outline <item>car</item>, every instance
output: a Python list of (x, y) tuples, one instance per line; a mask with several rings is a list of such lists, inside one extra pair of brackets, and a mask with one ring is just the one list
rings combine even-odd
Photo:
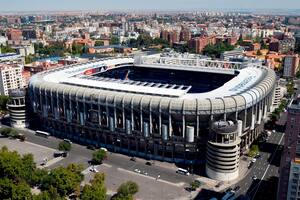
[(130, 160), (131, 161), (132, 161), (136, 162), (136, 158), (135, 157), (131, 157)]
[(145, 171), (142, 172), (142, 173), (147, 176), (149, 174)]
[(215, 187), (218, 188), (225, 183), (222, 181), (218, 183), (217, 183)]
[(63, 152), (62, 155), (62, 157), (67, 157), (68, 156), (68, 152)]
[(236, 186), (233, 190), (236, 192), (240, 189), (240, 186)]
[(189, 192), (192, 192), (192, 188), (190, 187), (185, 187), (185, 190)]
[(90, 169), (91, 172), (98, 173), (99, 172), (93, 165)]
[(87, 149), (94, 150), (96, 149), (95, 146), (91, 145), (89, 145), (88, 144)]
[(106, 152), (108, 151), (106, 148), (102, 147), (99, 149), (102, 150)]
[(248, 165), (248, 169), (249, 169), (253, 166), (253, 162), (249, 162)]
[(21, 142), (23, 142), (27, 139), (24, 134), (18, 134), (17, 137)]
[(257, 176), (255, 174), (252, 178), (253, 180), (257, 180)]
[(137, 169), (135, 169), (133, 170), (137, 173), (141, 173), (141, 170)]
[(67, 157), (68, 153), (69, 152), (60, 151), (55, 152), (53, 153), (53, 157), (57, 158), (58, 157)]
[(257, 161), (256, 158), (254, 158), (250, 161), (254, 163)]
[(66, 143), (72, 144), (71, 140), (67, 139), (63, 139), (63, 141), (68, 142)]
[(148, 161), (145, 163), (145, 164), (149, 166), (152, 166), (152, 163)]
[(256, 159), (258, 159), (262, 156), (260, 154), (256, 154), (254, 157)]
[(228, 188), (225, 192), (225, 193), (233, 191), (234, 190), (230, 187), (231, 188)]
[(57, 158), (55, 157), (61, 157), (63, 153), (63, 151), (57, 151), (59, 152), (54, 152), (53, 155), (53, 157)]

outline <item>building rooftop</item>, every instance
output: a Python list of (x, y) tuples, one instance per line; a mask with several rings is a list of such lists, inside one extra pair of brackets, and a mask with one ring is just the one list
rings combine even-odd
[[(253, 88), (268, 76), (272, 75), (268, 69), (256, 63), (246, 63), (218, 61), (203, 59), (194, 55), (163, 56), (151, 55), (151, 56), (131, 58), (106, 58), (99, 60), (85, 63), (70, 65), (65, 67), (59, 68), (42, 73), (32, 77), (30, 82), (42, 78), (45, 84), (57, 83), (71, 85), (78, 87), (84, 87), (112, 91), (119, 91), (131, 93), (170, 97), (184, 99), (216, 99), (235, 95), (239, 95), (243, 97), (247, 103), (256, 101), (256, 98), (260, 98), (261, 91)], [(160, 70), (168, 70), (171, 74), (173, 70), (181, 70), (195, 74), (199, 72), (210, 74), (215, 73), (217, 74), (232, 75), (231, 79), (226, 81), (217, 87), (210, 90), (188, 92), (193, 89), (193, 84), (180, 84), (170, 81), (161, 82), (153, 81), (152, 78), (143, 80), (127, 80), (113, 77), (96, 77), (92, 74), (113, 71), (108, 69), (114, 69), (123, 68), (127, 66), (140, 67), (148, 69), (152, 68)]]

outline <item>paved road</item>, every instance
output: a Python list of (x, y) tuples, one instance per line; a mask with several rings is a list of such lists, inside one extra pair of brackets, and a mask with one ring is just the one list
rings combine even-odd
[[(148, 176), (157, 177), (159, 174), (161, 179), (165, 180), (170, 182), (177, 183), (181, 182), (188, 183), (192, 182), (197, 176), (187, 176), (181, 175), (176, 173), (176, 169), (174, 165), (167, 163), (165, 167), (155, 165), (149, 166), (145, 165), (145, 160), (138, 158), (136, 162), (130, 161), (130, 157), (115, 153), (108, 153), (108, 160), (105, 161), (105, 163), (122, 168), (127, 170), (132, 171), (136, 168), (146, 172), (150, 175)], [(71, 163), (78, 163), (82, 164), (86, 167), (89, 165), (87, 161), (91, 160), (93, 151), (88, 149), (84, 146), (73, 143), (72, 148), (70, 152), (68, 157), (50, 166), (54, 168), (58, 166), (66, 166)], [(19, 130), (27, 137), (27, 141), (44, 146), (56, 149), (58, 145), (62, 140), (54, 137), (44, 138), (45, 137), (36, 136), (34, 131), (28, 130)]]
[[(272, 177), (278, 177), (279, 175), (278, 170), (280, 158), (279, 144), (283, 144), (283, 138), (284, 134), (279, 132), (275, 132), (270, 136), (268, 141), (264, 143), (260, 148), (261, 152), (260, 151), (261, 158), (257, 159), (257, 160), (243, 180), (242, 180), (235, 186), (240, 186), (240, 190), (236, 193), (236, 197), (242, 196), (249, 197), (246, 199), (255, 199), (257, 193), (265, 188), (261, 187), (266, 185), (261, 182), (267, 182)], [(253, 176), (257, 176), (257, 180), (252, 179)]]

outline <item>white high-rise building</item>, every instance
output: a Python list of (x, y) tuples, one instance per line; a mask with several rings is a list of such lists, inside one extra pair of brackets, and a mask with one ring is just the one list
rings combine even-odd
[(16, 89), (20, 89), (24, 88), (25, 84), (22, 74), (22, 72), (23, 66), (14, 64), (0, 64), (0, 94), (3, 95), (7, 95), (9, 94), (9, 90)]

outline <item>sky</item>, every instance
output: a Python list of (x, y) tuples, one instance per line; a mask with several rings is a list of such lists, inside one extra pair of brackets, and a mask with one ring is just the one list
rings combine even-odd
[(120, 11), (133, 10), (203, 10), (244, 9), (300, 9), (300, 0), (0, 0), (0, 11), (57, 11), (100, 10), (116, 10)]

